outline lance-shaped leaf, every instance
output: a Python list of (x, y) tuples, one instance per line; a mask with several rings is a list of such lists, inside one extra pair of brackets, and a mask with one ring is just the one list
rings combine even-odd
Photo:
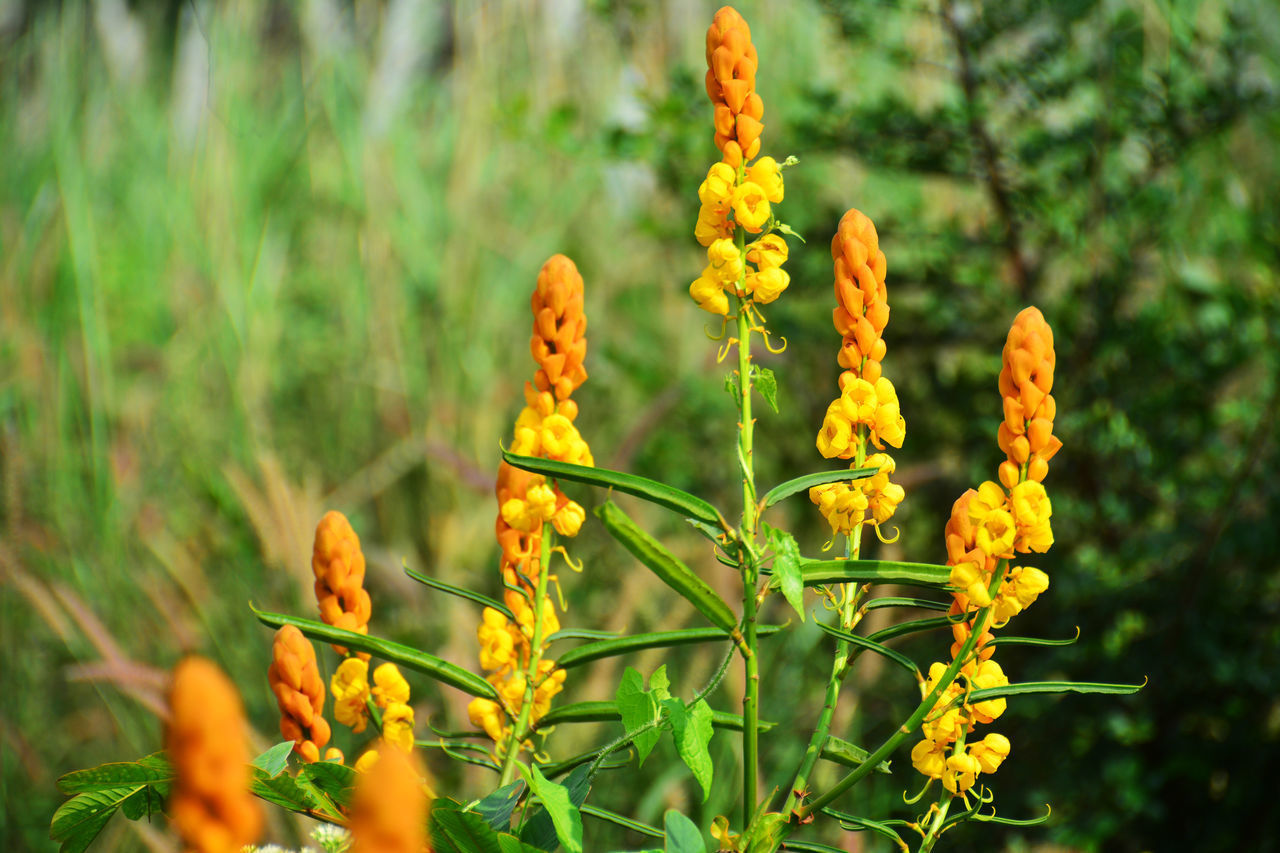
[(845, 853), (841, 850), (821, 843), (789, 839), (783, 843), (781, 849), (785, 850), (808, 851), (808, 853)]
[(904, 851), (910, 849), (901, 837), (892, 827), (896, 825), (907, 826), (906, 822), (897, 820), (889, 821), (878, 821), (827, 808), (823, 808), (823, 813), (836, 818), (843, 828), (852, 831), (871, 831), (890, 839), (894, 841)]
[(737, 639), (741, 636), (733, 612), (711, 587), (654, 538), (642, 530), (613, 502), (607, 500), (594, 511), (611, 535), (670, 587), (696, 607), (711, 623)]
[(665, 835), (661, 830), (651, 826), (596, 806), (583, 804), (580, 809), (581, 814), (603, 820), (625, 828), (637, 833), (651, 837), (661, 838)]
[(989, 815), (985, 815), (980, 812), (973, 815), (972, 819), (979, 822), (983, 822), (1015, 826), (1035, 826), (1045, 823), (1051, 815), (1051, 807), (1046, 803), (1046, 813), (1040, 817), (1027, 819), (1015, 819), (1000, 817), (994, 814)]
[(562, 629), (545, 638), (548, 643), (564, 640), (578, 639), (583, 640), (603, 640), (620, 638), (621, 634), (614, 632), (589, 629)]
[(502, 613), (510, 620), (514, 621), (515, 617), (512, 611), (503, 603), (482, 594), (470, 590), (455, 586), (417, 571), (404, 564), (403, 569), (408, 577), (431, 588), (471, 601), (484, 607), (490, 607)]
[(768, 508), (801, 491), (807, 491), (810, 487), (836, 482), (865, 479), (875, 474), (879, 469), (875, 467), (852, 469), (841, 469), (812, 473), (788, 480), (775, 486), (765, 493), (763, 500), (764, 506)]
[[(643, 633), (585, 644), (565, 652), (555, 661), (562, 670), (578, 666), (603, 658), (622, 655), (650, 648), (678, 646), (703, 642), (726, 641), (731, 639), (726, 633), (718, 628), (699, 628), (671, 631)], [(775, 625), (761, 625), (757, 630), (757, 637), (767, 636), (777, 632), (783, 626)]]
[(879, 654), (901, 666), (909, 672), (920, 678), (919, 669), (909, 657), (899, 652), (869, 639), (818, 621), (818, 627), (826, 633), (852, 644)]
[(1055, 681), (1017, 683), (1004, 686), (974, 690), (968, 694), (968, 701), (972, 703), (1023, 695), (1072, 693), (1126, 695), (1134, 694), (1141, 690), (1146, 684), (1126, 684)]
[(557, 478), (614, 489), (640, 498), (717, 528), (722, 527), (722, 517), (713, 505), (703, 499), (663, 483), (628, 473), (555, 461), (542, 458), (517, 455), (504, 450), (502, 454), (504, 460), (515, 467)]
[(293, 625), (308, 637), (370, 653), (385, 660), (405, 666), (472, 695), (493, 700), (498, 700), (497, 691), (489, 682), (465, 669), (435, 656), (402, 644), (331, 626), (325, 623), (282, 614), (261, 611), (251, 605), (252, 612), (263, 624), (273, 627)]
[[(801, 558), (801, 571), (805, 587), (835, 583), (894, 583), (944, 588), (949, 586), (950, 568), (942, 565), (880, 560), (817, 560)], [(776, 577), (771, 583), (771, 587), (778, 583)]]
[(951, 603), (912, 597), (901, 597), (885, 596), (868, 600), (862, 607), (866, 610), (870, 610), (888, 607), (905, 607), (944, 611), (949, 609)]
[(1075, 637), (1056, 640), (1016, 636), (999, 635), (988, 641), (986, 645), (1022, 645), (1045, 646), (1064, 646), (1074, 644), (1080, 638), (1080, 630), (1077, 625)]
[(958, 615), (954, 618), (949, 616), (918, 619), (895, 624), (869, 635), (868, 639), (874, 642), (884, 642), (890, 639), (911, 634), (947, 628), (964, 621), (963, 616)]
[[(865, 749), (838, 737), (829, 734), (824, 742), (820, 756), (824, 759), (850, 767), (860, 766), (869, 756), (869, 752)], [(876, 766), (875, 771), (887, 774), (891, 773), (890, 762), (886, 760), (881, 762)]]

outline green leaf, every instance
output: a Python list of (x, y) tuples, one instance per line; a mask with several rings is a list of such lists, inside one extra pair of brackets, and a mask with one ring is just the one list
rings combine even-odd
[(570, 629), (563, 629), (552, 634), (545, 641), (549, 643), (564, 640), (578, 639), (585, 640), (596, 640), (615, 639), (622, 636), (616, 632), (587, 629)]
[(668, 809), (664, 816), (664, 828), (666, 839), (665, 849), (666, 853), (706, 853), (706, 845), (701, 832), (695, 823), (686, 816), (674, 809)]
[(800, 240), (802, 244), (806, 242), (800, 234), (796, 232), (788, 225), (784, 223), (775, 221), (773, 226), (775, 230), (785, 235), (794, 237)]
[(50, 827), (50, 838), (61, 845), (61, 853), (80, 853), (86, 849), (124, 802), (148, 789), (146, 784), (85, 791), (77, 795), (60, 806), (53, 816)]
[(440, 580), (429, 576), (403, 565), (403, 569), (406, 575), (412, 579), (427, 586), (496, 610), (502, 613), (510, 620), (514, 621), (515, 617), (512, 611), (503, 603), (477, 592), (452, 585)]
[[(824, 759), (850, 767), (858, 767), (866, 761), (870, 754), (867, 750), (841, 738), (829, 734), (824, 742), (820, 756)], [(875, 771), (887, 774), (891, 772), (890, 762), (886, 760), (879, 763), (876, 767)]]
[(764, 508), (768, 508), (797, 493), (818, 485), (841, 481), (853, 481), (870, 477), (878, 471), (878, 467), (852, 469), (848, 468), (812, 473), (788, 480), (770, 489), (763, 497)]
[(713, 767), (708, 746), (714, 732), (712, 724), (712, 710), (704, 699), (687, 708), (681, 699), (672, 698), (662, 701), (672, 725), (672, 732), (678, 753), (703, 789), (705, 803), (710, 794), (713, 776)]
[(765, 401), (775, 413), (779, 412), (777, 401), (777, 384), (775, 374), (771, 369), (753, 365), (752, 371), (753, 377), (753, 384), (761, 394)]
[(345, 807), (350, 805), (357, 778), (356, 770), (335, 761), (321, 761), (303, 765), (299, 770), (298, 776), (303, 777), (323, 795), (338, 806)]
[[(621, 720), (621, 713), (617, 702), (596, 700), (573, 703), (555, 707), (536, 723), (535, 728), (540, 729), (565, 724), (601, 722), (611, 722)], [(743, 721), (741, 715), (714, 710), (712, 720), (714, 728), (738, 731), (742, 731)], [(759, 720), (757, 729), (762, 732), (769, 731), (777, 725), (774, 721)]]
[(156, 752), (135, 762), (114, 762), (68, 773), (57, 780), (57, 787), (64, 795), (109, 790), (122, 787), (172, 782), (173, 769), (163, 752)]
[(251, 793), (273, 804), (292, 811), (305, 814), (315, 810), (336, 814), (336, 807), (324, 802), (324, 795), (309, 782), (300, 783), (295, 777), (285, 772), (269, 778), (261, 769), (254, 768), (250, 786)]
[(617, 490), (632, 495), (711, 525), (722, 527), (722, 517), (713, 505), (703, 499), (663, 483), (635, 475), (601, 468), (569, 464), (536, 457), (514, 455), (504, 450), (502, 454), (504, 460), (515, 467), (558, 478)]
[(330, 626), (324, 623), (283, 614), (261, 611), (251, 605), (251, 610), (262, 623), (271, 627), (293, 625), (308, 637), (366, 652), (424, 674), (472, 695), (498, 701), (497, 691), (489, 682), (463, 668), (437, 657), (402, 644)]
[(1021, 826), (1033, 826), (1045, 823), (1051, 815), (1051, 809), (1046, 803), (1046, 813), (1042, 816), (1036, 818), (1026, 819), (1014, 819), (999, 817), (994, 814), (986, 815), (979, 813), (974, 814), (972, 819), (979, 822), (992, 823), (1004, 825)]
[[(654, 691), (645, 689), (643, 678), (639, 672), (631, 667), (627, 667), (616, 693), (616, 703), (626, 732), (631, 733), (659, 719), (658, 699)], [(655, 727), (634, 735), (633, 742), (638, 752), (638, 765), (642, 765), (661, 737), (661, 730)], [(665, 675), (664, 667), (658, 670)]]
[(792, 840), (788, 840), (783, 844), (781, 849), (786, 850), (809, 851), (812, 853), (843, 853), (843, 851), (827, 845), (814, 842)]
[(733, 612), (711, 587), (655, 539), (641, 529), (613, 502), (607, 500), (594, 511), (611, 535), (670, 587), (691, 603), (712, 623), (737, 639), (740, 635)]
[(949, 609), (951, 603), (911, 597), (894, 597), (887, 596), (870, 599), (862, 607), (869, 611), (875, 609), (887, 607), (906, 607), (945, 611)]
[(948, 629), (959, 622), (963, 621), (963, 617), (958, 616), (954, 618), (947, 616), (945, 617), (933, 617), (907, 621), (893, 625), (871, 634), (867, 638), (874, 642), (883, 642), (894, 638), (911, 634), (947, 628)]
[(295, 742), (290, 740), (277, 744), (256, 757), (251, 763), (269, 776), (277, 775), (286, 769), (288, 759), (294, 748)]
[[(576, 802), (568, 787), (546, 779), (535, 764), (527, 768), (521, 763), (520, 769), (535, 796), (542, 802), (545, 814), (549, 816), (557, 838), (569, 853), (582, 853), (583, 829), (579, 807), (585, 800), (589, 784), (585, 767), (577, 769), (567, 781), (578, 789)], [(522, 832), (521, 840), (528, 840)]]
[(897, 651), (886, 647), (865, 637), (823, 623), (819, 620), (815, 620), (821, 630), (837, 638), (881, 655), (898, 664), (912, 674), (919, 676), (919, 670), (912, 660), (905, 655)]
[(511, 817), (520, 800), (521, 795), (526, 787), (523, 782), (518, 780), (499, 788), (477, 802), (471, 811), (481, 815), (492, 828), (498, 831), (509, 830)]
[(894, 841), (903, 851), (909, 848), (901, 837), (892, 827), (891, 823), (895, 825), (906, 825), (901, 821), (878, 821), (827, 808), (822, 812), (837, 819), (842, 827), (848, 830), (855, 831), (870, 830)]
[(429, 827), (433, 850), (437, 853), (505, 853), (506, 848), (502, 846), (494, 829), (478, 814), (451, 810), (433, 809), (430, 818)]
[[(604, 640), (582, 645), (563, 653), (556, 661), (558, 668), (567, 669), (603, 658), (621, 655), (650, 648), (671, 647), (703, 642), (726, 641), (731, 638), (720, 628), (696, 628), (662, 632), (651, 632)], [(780, 625), (762, 625), (757, 628), (757, 637), (767, 636), (781, 629)]]
[(599, 807), (584, 804), (579, 809), (584, 816), (589, 816), (609, 822), (640, 834), (663, 839), (664, 833), (659, 829), (623, 816)]
[(801, 558), (801, 570), (806, 587), (834, 583), (896, 583), (944, 588), (949, 587), (950, 568), (942, 565), (878, 560), (816, 560)]
[(1080, 631), (1077, 626), (1075, 637), (1056, 640), (1016, 636), (998, 635), (988, 641), (986, 645), (1022, 645), (1045, 646), (1064, 646), (1074, 644), (1080, 638)]
[(969, 693), (969, 703), (974, 703), (1001, 698), (1024, 695), (1041, 694), (1059, 694), (1066, 693), (1131, 695), (1141, 690), (1146, 684), (1125, 684), (1058, 681), (1026, 682), (997, 687), (974, 690)]
[(735, 407), (740, 410), (742, 406), (741, 389), (733, 374), (726, 374), (724, 382), (724, 388), (731, 396), (735, 403)]
[(802, 622), (805, 620), (803, 597), (804, 584), (800, 569), (800, 557), (798, 545), (790, 533), (764, 524), (763, 528), (767, 536), (768, 541), (775, 554), (772, 564), (772, 575), (777, 580), (783, 595), (800, 617)]

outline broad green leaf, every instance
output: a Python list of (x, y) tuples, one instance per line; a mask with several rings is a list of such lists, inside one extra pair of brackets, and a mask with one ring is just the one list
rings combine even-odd
[(50, 827), (50, 839), (60, 843), (61, 853), (82, 853), (98, 835), (110, 819), (126, 800), (136, 796), (145, 796), (146, 784), (86, 791), (79, 794), (61, 805), (54, 814)]
[(941, 602), (928, 599), (909, 597), (895, 597), (888, 596), (870, 599), (863, 606), (867, 611), (888, 607), (905, 607), (944, 611), (949, 609), (951, 602)]
[[(857, 767), (864, 763), (870, 754), (867, 750), (841, 738), (829, 734), (824, 742), (820, 756), (824, 759), (850, 767)], [(876, 767), (875, 771), (887, 774), (891, 772), (890, 762), (886, 760), (879, 763)]]
[(865, 637), (823, 623), (819, 620), (815, 620), (822, 631), (844, 641), (879, 654), (901, 666), (913, 674), (919, 676), (919, 670), (912, 660), (902, 653), (884, 646)]
[(251, 610), (262, 623), (272, 627), (293, 625), (308, 637), (366, 652), (422, 673), (472, 695), (498, 701), (497, 691), (489, 682), (465, 669), (435, 656), (402, 644), (334, 627), (324, 623), (283, 614), (261, 611), (251, 605)]
[(282, 772), (286, 769), (289, 756), (292, 752), (295, 745), (295, 741), (289, 740), (277, 744), (252, 760), (252, 765), (263, 771), (268, 776), (275, 776)]
[(315, 804), (315, 809), (331, 817), (342, 818), (342, 812), (338, 805), (308, 771), (309, 765), (304, 765), (293, 778), (297, 787), (305, 792)]
[(942, 565), (878, 560), (816, 560), (801, 558), (801, 570), (806, 587), (834, 583), (895, 583), (945, 588), (949, 586), (950, 568)]
[(353, 768), (334, 761), (322, 761), (302, 765), (297, 775), (303, 777), (325, 796), (339, 806), (346, 807), (350, 804), (358, 776)]
[(506, 833), (499, 833), (498, 838), (499, 843), (502, 853), (541, 853), (540, 849), (530, 845), (526, 844), (514, 836)]
[(584, 804), (579, 809), (584, 816), (589, 816), (606, 821), (625, 828), (637, 833), (658, 838), (664, 838), (664, 833), (659, 829), (623, 816), (599, 807)]
[(154, 785), (143, 786), (141, 790), (121, 802), (121, 811), (127, 819), (134, 821), (162, 814), (167, 794), (163, 795)]
[(722, 527), (722, 516), (710, 503), (703, 499), (663, 483), (635, 475), (606, 469), (559, 462), (541, 458), (515, 455), (503, 450), (502, 455), (504, 460), (515, 467), (561, 479), (614, 489), (632, 495), (711, 525)]
[(554, 836), (569, 853), (582, 853), (583, 828), (579, 808), (586, 799), (590, 783), (586, 766), (574, 771), (563, 785), (547, 780), (535, 764), (527, 768), (521, 763), (520, 769), (533, 794), (542, 802), (543, 809), (528, 822), (521, 834), (521, 840), (545, 850), (554, 850), (554, 845), (544, 844), (548, 818)]
[[(650, 648), (671, 647), (703, 642), (726, 641), (732, 639), (720, 628), (698, 628), (672, 631), (644, 633), (584, 644), (562, 654), (556, 661), (558, 668), (567, 669), (603, 658), (621, 655)], [(773, 625), (762, 625), (757, 628), (757, 636), (761, 637), (776, 633), (783, 626)]]
[(156, 752), (135, 762), (114, 762), (68, 773), (57, 780), (57, 787), (63, 794), (73, 794), (114, 789), (129, 786), (166, 783), (173, 779), (172, 767), (163, 752)]
[(694, 822), (675, 809), (668, 809), (664, 816), (664, 828), (666, 840), (665, 853), (706, 853), (707, 848), (701, 832)]
[(412, 579), (427, 586), (473, 602), (482, 606), (492, 608), (502, 613), (509, 619), (514, 621), (515, 617), (513, 613), (504, 603), (474, 591), (452, 585), (417, 571), (404, 564), (403, 569), (406, 575)]
[(893, 829), (891, 825), (904, 825), (903, 821), (878, 821), (827, 808), (821, 811), (826, 814), (836, 818), (843, 828), (853, 831), (869, 830), (892, 840), (904, 851), (909, 849), (899, 834)]
[(336, 811), (331, 805), (324, 802), (323, 794), (310, 783), (300, 784), (295, 777), (286, 772), (270, 778), (261, 770), (254, 768), (250, 786), (251, 793), (275, 805), (304, 814), (317, 810), (327, 812)]
[(472, 809), (475, 813), (480, 814), (492, 828), (500, 832), (509, 829), (511, 817), (526, 786), (523, 782), (517, 780), (492, 792), (477, 802)]
[(772, 369), (756, 366), (752, 370), (754, 387), (760, 392), (765, 401), (775, 413), (779, 412), (777, 401), (777, 383), (775, 375)]
[(868, 468), (848, 468), (812, 473), (788, 480), (775, 486), (765, 493), (763, 500), (764, 507), (768, 508), (793, 495), (816, 486), (834, 482), (853, 481), (867, 478), (879, 471), (878, 466)]
[[(616, 693), (616, 702), (625, 731), (629, 733), (658, 720), (658, 700), (653, 691), (645, 689), (643, 678), (639, 672), (631, 667), (627, 667)], [(654, 727), (635, 735), (633, 739), (638, 755), (638, 765), (642, 765), (661, 737), (660, 728)]]
[(710, 794), (713, 776), (713, 768), (708, 745), (714, 733), (711, 709), (704, 699), (687, 708), (684, 702), (677, 698), (670, 698), (662, 702), (672, 726), (672, 732), (678, 753), (702, 788), (705, 803)]
[(740, 635), (733, 612), (711, 587), (655, 539), (641, 529), (613, 502), (607, 500), (594, 511), (611, 535), (670, 587), (691, 603), (713, 624), (736, 638)]
[(803, 597), (804, 584), (800, 569), (800, 555), (798, 545), (792, 534), (765, 524), (763, 528), (765, 532), (770, 546), (775, 553), (771, 568), (773, 576), (777, 581), (783, 595), (800, 617), (802, 622), (805, 620)]
[(1022, 695), (1071, 693), (1128, 695), (1138, 693), (1146, 684), (1123, 684), (1058, 681), (1011, 683), (1006, 686), (974, 690), (968, 695), (971, 703)]
[(893, 625), (869, 635), (868, 639), (874, 642), (883, 642), (894, 638), (911, 634), (941, 629), (948, 629), (963, 619), (958, 616), (954, 618), (948, 617), (934, 617), (915, 620), (911, 620)]
[(479, 814), (449, 810), (433, 809), (430, 818), (429, 827), (433, 850), (437, 853), (505, 853), (495, 830)]
[(1080, 638), (1080, 631), (1077, 626), (1075, 637), (1057, 640), (1005, 635), (998, 635), (988, 641), (987, 645), (1021, 645), (1044, 646), (1064, 646), (1074, 644)]

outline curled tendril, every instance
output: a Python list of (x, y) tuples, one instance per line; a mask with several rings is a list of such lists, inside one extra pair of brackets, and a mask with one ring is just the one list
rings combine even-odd
[(717, 364), (723, 363), (729, 352), (734, 345), (739, 342), (736, 338), (731, 337), (717, 349)]
[(923, 786), (917, 794), (908, 798), (905, 790), (901, 796), (905, 804), (912, 805), (920, 801), (930, 788), (933, 781), (933, 777), (927, 777)]
[(566, 600), (563, 594), (562, 588), (557, 575), (549, 574), (548, 577), (548, 581), (554, 584), (561, 610), (566, 612), (568, 608)]
[(719, 341), (723, 340), (727, 331), (730, 321), (736, 319), (736, 315), (727, 315), (722, 318), (722, 326), (718, 335), (713, 335), (705, 323), (703, 329), (705, 334), (711, 341)]
[(837, 536), (834, 532), (831, 538), (824, 542), (820, 550), (825, 553), (833, 548), (835, 544)]
[(576, 563), (572, 560), (564, 546), (556, 546), (551, 549), (551, 553), (559, 553), (571, 570), (579, 574), (583, 572), (584, 563), (580, 560)]
[(776, 348), (770, 344), (770, 332), (762, 327), (761, 332), (766, 350), (772, 354), (782, 354), (787, 348), (787, 341), (785, 336), (779, 336), (782, 344)]
[(877, 538), (882, 544), (892, 544), (896, 542), (900, 539), (901, 533), (900, 529), (895, 524), (894, 528), (896, 532), (892, 538), (886, 539), (881, 533), (880, 524), (874, 524), (874, 531)]

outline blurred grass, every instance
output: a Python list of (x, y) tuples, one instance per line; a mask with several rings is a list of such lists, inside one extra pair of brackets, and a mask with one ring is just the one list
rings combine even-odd
[[(539, 265), (554, 251), (573, 256), (586, 278), (590, 349), (579, 424), (600, 463), (661, 477), (735, 507), (731, 402), (686, 285), (704, 262), (690, 236), (696, 188), (714, 154), (701, 78), (708, 3), (284, 4), (248, 1), (149, 7), (12, 4), (0, 13), (0, 512), (0, 629), (8, 649), (0, 717), (4, 841), (19, 849), (50, 849), (47, 829), (61, 772), (157, 749), (164, 673), (186, 650), (214, 655), (241, 685), (261, 746), (275, 741), (275, 711), (264, 679), (270, 639), (243, 604), (311, 613), (309, 554), (313, 526), (328, 507), (349, 513), (369, 555), (375, 631), (471, 665), (476, 613), (406, 581), (400, 560), (456, 583), (496, 587), (490, 483), (530, 374), (528, 300)], [(1276, 533), (1258, 526), (1277, 490), (1251, 485), (1276, 457), (1265, 404), (1276, 386), (1274, 213), (1275, 113), (1258, 111), (1229, 136), (1189, 150), (1129, 221), (1117, 211), (1090, 233), (1073, 233), (1085, 191), (1019, 200), (1046, 237), (1039, 296), (1059, 334), (1064, 435), (1058, 548), (1044, 563), (1068, 602), (1098, 603), (1100, 615), (1059, 609), (1018, 629), (1055, 636), (1088, 619), (1113, 672), (1082, 670), (1066, 653), (1049, 659), (1060, 677), (1138, 679), (1164, 657), (1149, 644), (1165, 611), (1124, 596), (1202, 539), (1190, 523), (1239, 504), (1217, 560), (1248, 567)], [(994, 468), (998, 348), (1018, 301), (981, 173), (964, 174), (969, 143), (946, 136), (962, 102), (950, 46), (936, 14), (909, 4), (741, 4), (761, 53), (767, 152), (802, 154), (781, 211), (810, 243), (792, 246), (792, 290), (767, 312), (790, 350), (762, 359), (780, 374), (782, 415), (760, 417), (761, 483), (822, 467), (810, 439), (836, 381), (826, 240), (851, 202), (876, 218), (889, 259), (894, 315), (885, 372), (898, 383), (910, 429), (898, 465), (910, 496), (897, 519), (905, 535), (883, 555), (934, 560), (949, 501)], [(1044, 794), (1069, 816), (1058, 835), (1083, 849), (1125, 849), (1122, 827), (1090, 815), (1088, 797), (1038, 772), (1057, 750), (1111, 749), (1105, 776), (1122, 808), (1143, 815), (1165, 770), (1151, 750), (1162, 711), (1110, 705), (1096, 728), (1083, 701), (1057, 725), (1028, 709), (1002, 720), (1036, 785), (1007, 784), (1011, 814)], [(574, 550), (587, 572), (561, 575), (571, 606), (565, 625), (635, 629), (679, 627), (690, 616), (588, 525)], [(1050, 128), (1053, 110), (1102, 115), (1101, 94), (1082, 86), (1081, 103), (1036, 102), (1028, 120), (1023, 89), (1073, 63), (1082, 47), (1022, 66), (1013, 36), (984, 46), (984, 57), (1012, 80), (982, 115), (1003, 135)], [(764, 717), (801, 728), (814, 716), (793, 698), (822, 673), (820, 635), (809, 626), (767, 646)], [(672, 804), (708, 820), (732, 803), (698, 804), (685, 776), (651, 761), (633, 785), (600, 785), (600, 803), (625, 809), (643, 784), (636, 817), (655, 823)], [(866, 660), (835, 727), (855, 742), (877, 736), (862, 723), (890, 715), (914, 688), (879, 677)], [(728, 593), (732, 581), (673, 520), (635, 506), (635, 514)], [(414, 679), (418, 717), (451, 729), (466, 722), (462, 698)], [(1117, 17), (1122, 38), (1159, 47), (1160, 15), (1133, 22), (1120, 7), (1073, 32), (1082, 41)], [(892, 779), (869, 784), (858, 811), (884, 814), (916, 780), (903, 754)], [(715, 649), (672, 656), (673, 681), (687, 696), (715, 666)], [(610, 697), (620, 662), (573, 678), (562, 701)], [(1170, 362), (1192, 342), (1208, 367), (1159, 383), (1135, 361)], [(1050, 188), (1079, 185), (1076, 162), (1062, 156), (1015, 177)], [(161, 834), (116, 821), (101, 849), (165, 849)], [(1186, 394), (1218, 363), (1232, 369), (1195, 421)], [(824, 533), (800, 500), (780, 510), (815, 553)], [(444, 791), (479, 794), (489, 780), (435, 761)], [(601, 733), (558, 731), (552, 744), (561, 755), (587, 748)], [(1217, 468), (1245, 474), (1236, 493), (1198, 488)], [(1098, 472), (1148, 479), (1151, 492), (1108, 491)], [(767, 744), (771, 770), (793, 764), (801, 745)], [(927, 637), (906, 648), (922, 661), (944, 654), (945, 642)], [(1045, 836), (980, 829), (1012, 850)], [(1136, 252), (1121, 298), (1105, 275)], [(735, 667), (716, 704), (732, 709), (742, 693)], [(1205, 435), (1164, 480), (1166, 452)], [(718, 774), (737, 773), (727, 739), (716, 739)], [(1117, 79), (1149, 60), (1118, 47)], [(1125, 552), (1109, 522), (1143, 525)], [(661, 658), (652, 652), (624, 662), (650, 671)], [(1127, 158), (1105, 180), (1123, 189)], [(1032, 746), (1050, 728), (1061, 741)]]

